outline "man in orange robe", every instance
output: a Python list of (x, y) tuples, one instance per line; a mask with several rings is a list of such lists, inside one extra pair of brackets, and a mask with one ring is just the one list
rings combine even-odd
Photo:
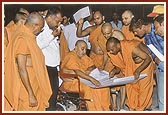
[(14, 20), (10, 21), (8, 25), (5, 27), (4, 32), (4, 45), (6, 48), (11, 39), (13, 33), (16, 29), (18, 25), (19, 26), (23, 24), (25, 24), (27, 16), (29, 15), (29, 13), (26, 9), (20, 8), (18, 12), (16, 13), (15, 18)]
[[(142, 111), (146, 109), (149, 109), (152, 103), (153, 83), (153, 65), (149, 52), (144, 44), (139, 41), (135, 40), (129, 41), (120, 41), (115, 38), (108, 38), (106, 46), (107, 46), (107, 50), (109, 53), (109, 55), (120, 55), (121, 62), (122, 60), (124, 65), (125, 63), (125, 70), (121, 69), (123, 68), (120, 69), (125, 75), (125, 76), (129, 76), (134, 75), (134, 79), (138, 79), (140, 74), (147, 74), (147, 76), (145, 78), (138, 81), (136, 83), (126, 84), (127, 101), (126, 103), (131, 111), (133, 110)], [(119, 68), (116, 67), (112, 72), (111, 75), (113, 75), (116, 73), (118, 73), (119, 69)], [(116, 66), (117, 66), (119, 67), (120, 66), (116, 64)]]
[(37, 45), (36, 42), (35, 35), (36, 35), (41, 32), (41, 28), (42, 29), (44, 25), (44, 21), (40, 14), (36, 12), (32, 12), (29, 16), (25, 25), (23, 25), (14, 32), (12, 36), (11, 42), (9, 42), (6, 52), (6, 56), (4, 68), (4, 96), (7, 100), (15, 112), (16, 111), (44, 111), (49, 105), (48, 106), (48, 101), (52, 93), (48, 76), (44, 61), (44, 57), (41, 51)]
[[(104, 57), (103, 53), (97, 42), (98, 36), (102, 34), (101, 31), (101, 27), (105, 18), (101, 12), (100, 11), (96, 11), (93, 16), (95, 24), (95, 25), (89, 27), (83, 30), (82, 29), (83, 23), (83, 19), (79, 20), (77, 30), (77, 36), (79, 37), (83, 37), (89, 35), (89, 41), (91, 44), (90, 58), (92, 59), (96, 67), (100, 69), (101, 70), (105, 69), (106, 71), (110, 71), (109, 70), (112, 66), (111, 62), (106, 64), (107, 65), (103, 65), (103, 61)], [(109, 97), (110, 99), (110, 92), (109, 88), (101, 88), (100, 90), (105, 93), (105, 91), (107, 95), (109, 95), (108, 99)], [(102, 100), (102, 103), (106, 104), (108, 102), (106, 102)]]
[[(91, 59), (86, 55), (86, 51), (87, 47), (85, 42), (81, 40), (78, 40), (76, 44), (75, 49), (68, 54), (64, 59), (62, 63), (61, 68), (64, 72), (65, 69), (69, 70), (73, 70), (75, 74), (82, 78), (86, 79), (92, 82), (93, 84), (97, 85), (101, 84), (99, 82), (89, 75), (90, 71), (94, 69), (95, 69), (95, 67)], [(109, 95), (102, 91), (104, 90), (96, 89), (92, 88), (78, 81), (80, 79), (69, 78), (65, 80), (64, 79), (63, 85), (62, 83), (61, 89), (68, 91), (73, 91), (78, 92), (82, 93), (84, 98), (91, 99), (93, 100), (93, 102), (89, 101), (86, 101), (88, 108), (89, 111), (96, 111), (109, 110), (110, 100)], [(108, 102), (106, 103), (102, 103), (102, 101)], [(80, 88), (79, 86), (80, 84)]]
[[(104, 65), (111, 65), (111, 67), (108, 66), (105, 66), (105, 70), (107, 70), (109, 72), (114, 69), (115, 66), (113, 65), (113, 61), (111, 61), (107, 54), (106, 45), (107, 39), (109, 39), (111, 37), (115, 37), (119, 39), (120, 40), (125, 40), (125, 36), (124, 35), (121, 31), (113, 29), (111, 24), (109, 23), (104, 23), (102, 26), (101, 30), (102, 34), (98, 37), (98, 45), (100, 46), (104, 53), (104, 57), (103, 61)], [(121, 96), (120, 105), (120, 109), (124, 109), (125, 99), (125, 86), (120, 86), (122, 87), (112, 87), (111, 90), (113, 92), (119, 91), (120, 89)], [(112, 94), (113, 105), (112, 106), (112, 110), (117, 110), (117, 101), (116, 94)], [(123, 73), (121, 73), (116, 76), (118, 77), (122, 77), (124, 76)], [(116, 56), (115, 61), (116, 62), (120, 62)], [(108, 69), (106, 68), (108, 67)]]
[(144, 41), (143, 37), (142, 39), (138, 39), (140, 38), (134, 36), (133, 32), (129, 30), (129, 28), (131, 21), (134, 17), (133, 13), (131, 13), (133, 12), (129, 10), (125, 10), (122, 14), (122, 18), (123, 24), (124, 24), (122, 28), (122, 32), (123, 32), (126, 38), (126, 40), (132, 40), (136, 39), (134, 40)]
[[(26, 9), (22, 8), (20, 8), (18, 12), (17, 12), (15, 16), (15, 20), (13, 22), (13, 20), (9, 22), (9, 24), (5, 27), (4, 32), (4, 57), (5, 55), (7, 46), (11, 40), (12, 35), (18, 26), (19, 27), (21, 25), (23, 25), (26, 21), (26, 19), (29, 14), (29, 13)], [(7, 102), (6, 98), (4, 98), (4, 104), (5, 104), (4, 106), (4, 110), (12, 110), (11, 105), (9, 105), (8, 100)]]

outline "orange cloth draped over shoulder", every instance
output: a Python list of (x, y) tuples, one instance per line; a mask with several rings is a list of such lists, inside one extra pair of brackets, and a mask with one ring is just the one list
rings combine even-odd
[(62, 30), (60, 37), (60, 56), (61, 62), (62, 62), (64, 58), (68, 53), (69, 52), (71, 52), (69, 50), (67, 41), (64, 35), (63, 31)]
[[(107, 54), (106, 45), (107, 39), (102, 35), (104, 34), (100, 34), (98, 37), (97, 41), (99, 46), (102, 50), (104, 54), (109, 55)], [(109, 57), (108, 59), (105, 66), (104, 70), (108, 71), (109, 73), (114, 67), (114, 66)]]
[[(80, 79), (75, 79), (71, 81), (64, 81), (61, 86), (61, 89), (65, 89), (63, 90), (68, 91), (77, 92), (82, 93), (84, 98), (91, 99), (94, 101), (86, 101), (87, 105), (89, 111), (96, 111), (109, 110), (110, 100), (110, 98), (108, 98), (104, 95), (107, 95), (103, 92), (100, 92), (100, 89), (95, 89), (88, 86), (84, 84), (80, 81), (77, 81)], [(70, 52), (69, 52), (67, 56), (64, 59), (61, 65), (61, 69), (65, 68), (71, 70), (79, 70), (83, 72), (85, 72), (86, 71), (88, 67), (93, 66), (93, 61), (89, 57), (85, 55), (84, 57), (80, 58), (79, 58), (74, 50)], [(106, 104), (101, 104), (101, 103), (103, 99), (106, 100), (108, 100)], [(79, 92), (79, 88), (80, 88), (80, 92)]]
[(89, 37), (89, 41), (91, 44), (92, 50), (91, 48), (90, 57), (93, 61), (96, 67), (97, 67), (101, 66), (103, 59), (103, 55), (97, 55), (94, 51), (98, 45), (97, 38), (98, 40), (98, 37), (101, 33), (101, 29), (102, 25), (98, 26), (95, 30), (92, 31)]
[[(31, 32), (26, 26), (22, 25), (12, 36), (12, 39), (7, 48), (6, 55), (4, 73), (5, 71), (4, 78), (4, 95), (7, 100), (15, 111), (38, 111), (36, 110), (44, 111), (49, 106), (48, 101), (52, 93), (48, 75), (45, 64), (44, 59), (44, 57), (36, 42), (35, 37)], [(27, 71), (30, 82), (31, 85), (38, 102), (38, 106), (34, 107), (29, 107), (29, 101), (27, 92), (22, 82), (19, 74), (17, 65), (16, 58), (18, 54), (29, 55), (30, 55), (32, 64), (32, 66), (26, 66)]]
[(12, 35), (16, 29), (17, 27), (17, 25), (13, 22), (15, 21), (10, 21), (8, 25), (5, 27), (4, 32), (4, 55), (6, 51), (6, 48), (9, 42), (11, 41)]
[[(102, 33), (98, 38), (98, 45), (100, 46), (104, 53), (105, 54), (110, 57), (108, 59), (107, 61), (104, 69), (109, 72), (114, 68), (114, 63), (116, 63), (117, 61), (117, 63), (121, 61), (118, 61), (118, 57), (117, 56), (113, 57), (112, 58), (112, 59), (111, 58), (108, 54), (106, 48), (106, 44), (107, 40), (103, 35)], [(116, 90), (120, 90), (120, 87), (116, 86), (118, 87), (112, 87), (113, 91), (115, 89)], [(122, 75), (121, 73), (116, 76), (118, 77), (123, 77), (123, 73)], [(111, 61), (113, 60), (114, 58), (114, 61)], [(123, 66), (122, 63), (121, 65)]]
[(125, 26), (125, 24), (122, 28), (122, 31), (125, 36), (126, 40), (137, 40), (143, 42), (144, 42), (144, 39), (143, 38), (141, 39), (135, 36), (132, 31), (129, 31), (129, 26)]
[[(147, 74), (147, 76), (143, 79), (140, 80), (135, 83), (130, 84), (126, 84), (127, 98), (128, 98), (126, 103), (130, 109), (131, 110), (143, 111), (145, 108), (149, 108), (151, 106), (152, 102), (153, 83), (153, 63), (151, 62), (149, 66), (143, 71), (142, 70), (141, 74)], [(134, 40), (132, 41), (121, 41), (121, 45), (123, 57), (124, 62), (126, 66), (125, 67), (125, 76), (129, 76), (134, 74), (132, 73), (139, 67), (142, 62), (139, 64), (135, 64), (132, 58), (132, 53), (135, 47), (137, 47), (140, 43), (140, 41)]]
[[(90, 53), (90, 57), (93, 61), (93, 62), (98, 69), (101, 65), (102, 65), (104, 57), (104, 55), (99, 55), (92, 51), (97, 47), (100, 47), (98, 43), (98, 40), (99, 36), (103, 36), (101, 31), (102, 25), (101, 25), (99, 26), (92, 32), (91, 33), (89, 37), (89, 40), (91, 44), (92, 48), (91, 52)], [(102, 106), (104, 105), (105, 110), (109, 110), (109, 107), (107, 105), (109, 104), (110, 96), (110, 90), (107, 86), (107, 88), (101, 88), (96, 90), (100, 90), (100, 92), (99, 96), (102, 96), (103, 94), (106, 95), (106, 98), (100, 97), (101, 99)], [(104, 69), (109, 72), (112, 68), (113, 67), (112, 63), (108, 60), (108, 62), (106, 64)]]

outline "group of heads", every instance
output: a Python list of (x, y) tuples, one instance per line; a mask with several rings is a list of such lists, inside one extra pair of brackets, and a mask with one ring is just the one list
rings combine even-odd
[[(151, 13), (146, 16), (151, 17), (153, 18), (153, 19), (155, 30), (155, 34), (157, 34), (163, 37), (164, 35), (164, 6), (160, 5), (155, 5), (157, 6), (154, 6), (152, 13)], [(141, 38), (143, 38), (145, 34), (147, 34), (151, 31), (148, 31), (147, 26), (148, 25), (151, 23), (150, 21), (139, 18), (136, 19), (135, 17), (134, 19), (132, 19), (130, 26), (130, 31), (132, 31), (133, 32), (135, 36), (137, 36)]]
[[(44, 27), (44, 20), (43, 15), (42, 15), (38, 12), (31, 12), (29, 15), (29, 13), (26, 9), (22, 8), (20, 8), (18, 12), (16, 14), (14, 22), (17, 23), (19, 23), (24, 24), (30, 28), (33, 33), (33, 34), (37, 35), (41, 32), (43, 27)], [(57, 28), (62, 21), (62, 13), (60, 9), (61, 8), (55, 7), (48, 9), (46, 13), (45, 18), (46, 19), (48, 23), (47, 23), (50, 29), (54, 29)]]
[[(145, 34), (147, 34), (146, 26), (151, 22), (149, 20), (135, 19), (133, 13), (131, 11), (127, 10), (122, 14), (122, 16), (123, 22), (125, 26), (128, 26), (129, 24), (130, 31), (131, 31), (135, 34), (133, 35), (140, 37), (138, 38), (143, 38)], [(164, 36), (164, 6), (160, 5), (155, 5), (157, 6), (154, 6), (152, 13), (149, 14), (148, 17), (152, 17), (154, 22), (155, 32), (155, 34), (157, 34), (161, 36)], [(106, 45), (106, 50), (112, 54), (117, 55), (120, 50), (121, 50), (120, 41), (121, 40), (117, 39), (119, 37), (112, 37), (112, 31), (111, 33), (112, 28), (111, 28), (108, 23), (108, 29), (107, 26), (105, 31), (105, 29), (103, 30), (102, 28), (102, 33), (104, 33), (104, 36), (108, 39)]]

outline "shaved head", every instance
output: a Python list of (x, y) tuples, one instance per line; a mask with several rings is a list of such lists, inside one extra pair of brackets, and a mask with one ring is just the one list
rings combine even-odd
[(125, 15), (133, 16), (133, 15), (132, 11), (128, 10), (125, 10), (122, 15), (124, 15), (127, 14)]
[(122, 31), (118, 30), (114, 30), (112, 36), (113, 37), (119, 39), (117, 40), (122, 40), (126, 39), (125, 36)]
[(111, 23), (105, 23), (102, 25), (102, 29), (103, 29), (107, 28), (112, 29), (112, 27)]
[(37, 12), (33, 12), (28, 16), (26, 24), (27, 23), (39, 23), (42, 19), (43, 21), (43, 17)]
[(116, 55), (118, 54), (118, 51), (119, 53), (121, 49), (120, 42), (119, 40), (113, 37), (111, 37), (107, 40), (106, 44), (106, 48), (107, 52), (111, 52), (109, 53)]
[(44, 20), (42, 16), (37, 12), (32, 12), (28, 17), (25, 24), (28, 28), (30, 28), (31, 31), (36, 35), (38, 35), (41, 31), (44, 25)]
[(75, 45), (75, 51), (78, 57), (80, 58), (86, 55), (87, 46), (86, 42), (82, 40), (78, 40)]
[(103, 35), (106, 39), (110, 38), (112, 35), (112, 25), (109, 23), (104, 23), (102, 26), (101, 31)]
[(85, 41), (81, 40), (78, 40), (75, 45), (76, 46), (81, 46), (81, 44), (83, 44), (87, 45)]
[(101, 25), (103, 22), (105, 17), (103, 15), (100, 11), (96, 11), (93, 16), (95, 24), (97, 25)]
[(124, 25), (126, 26), (130, 25), (131, 21), (134, 16), (132, 12), (129, 10), (127, 10), (123, 12), (122, 15), (122, 20)]

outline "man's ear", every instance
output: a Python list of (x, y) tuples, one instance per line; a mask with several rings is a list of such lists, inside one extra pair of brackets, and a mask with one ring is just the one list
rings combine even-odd
[(105, 16), (103, 16), (103, 22), (105, 20)]
[(134, 18), (134, 15), (132, 15), (131, 18)]
[(69, 16), (68, 21), (70, 21), (70, 17)]

